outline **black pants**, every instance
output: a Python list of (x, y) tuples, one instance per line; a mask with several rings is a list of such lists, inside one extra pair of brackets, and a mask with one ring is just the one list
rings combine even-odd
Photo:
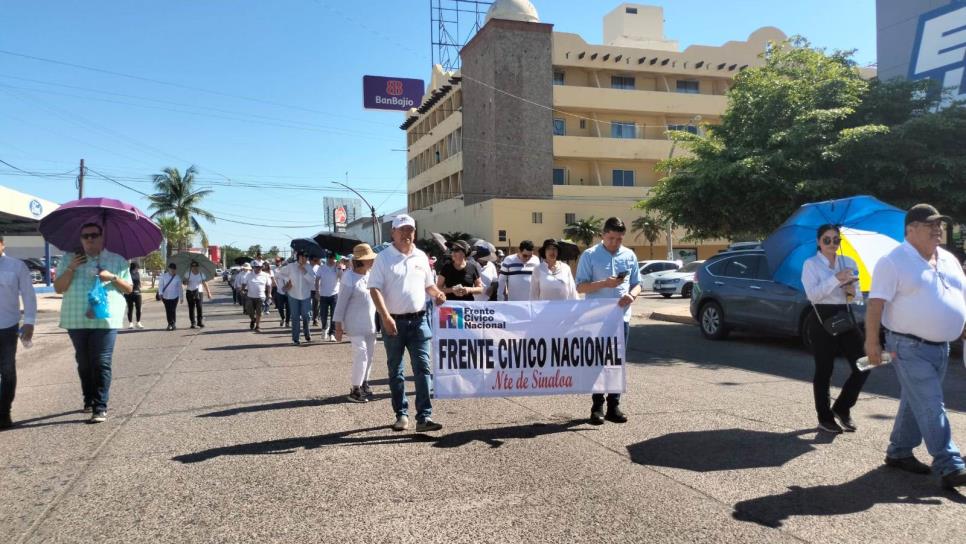
[(317, 291), (311, 291), (312, 315), (312, 320), (314, 325), (318, 322), (319, 314), (319, 299), (317, 296)]
[[(200, 290), (186, 290), (186, 297), (189, 313), (189, 318), (191, 325), (199, 324), (200, 326), (203, 322), (203, 309), (202, 294)], [(197, 322), (196, 319), (196, 313), (197, 315)]]
[[(124, 295), (127, 305), (127, 320), (130, 322), (140, 322), (142, 313), (142, 297), (140, 292), (134, 292)], [(132, 318), (136, 316), (136, 320)]]
[(163, 305), (164, 304), (167, 322), (168, 326), (176, 324), (176, 308), (179, 302), (179, 299), (168, 299), (162, 298)]
[(290, 320), (290, 314), (287, 295), (279, 293), (277, 289), (273, 289), (273, 293), (275, 301), (275, 304), (279, 314), (279, 318), (282, 323)]
[[(814, 352), (815, 368), (813, 387), (815, 406), (819, 421), (834, 421), (833, 412), (846, 416), (850, 415), (850, 411), (856, 402), (869, 373), (859, 371), (855, 362), (864, 355), (864, 338), (858, 329), (835, 336), (830, 335), (823, 327), (813, 311), (808, 318), (814, 321), (807, 330), (811, 331), (810, 338)], [(830, 385), (835, 360), (838, 355), (844, 355), (851, 368), (851, 373), (834, 404), (830, 406)], [(832, 316), (845, 307), (844, 305), (817, 305), (818, 309), (824, 319)]]
[(16, 358), (17, 342), (19, 337), (17, 325), (4, 329), (0, 329), (0, 414), (9, 415), (15, 395), (17, 381), (16, 366)]

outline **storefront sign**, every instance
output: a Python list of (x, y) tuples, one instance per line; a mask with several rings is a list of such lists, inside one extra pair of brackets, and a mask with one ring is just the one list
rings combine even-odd
[(363, 76), (364, 109), (375, 109), (405, 111), (419, 106), (424, 93), (424, 81), (416, 79), (396, 78), (377, 76)]

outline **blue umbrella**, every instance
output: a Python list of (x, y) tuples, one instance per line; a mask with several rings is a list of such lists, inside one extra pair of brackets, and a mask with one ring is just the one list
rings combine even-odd
[(312, 258), (313, 257), (321, 258), (325, 256), (325, 251), (315, 240), (306, 238), (299, 238), (291, 240), (290, 246), (294, 251), (303, 253), (308, 257)]
[[(855, 243), (843, 242), (843, 249), (860, 246), (858, 236), (881, 236), (900, 242), (904, 239), (904, 211), (870, 196), (858, 196), (849, 198), (802, 205), (794, 214), (762, 243), (774, 280), (802, 291), (801, 275), (804, 261), (816, 253), (816, 230), (823, 224), (839, 225), (854, 233)], [(855, 255), (848, 251), (849, 256), (855, 258), (861, 269), (871, 271), (876, 263), (862, 260), (862, 255)], [(843, 238), (847, 238), (851, 235), (846, 232)]]

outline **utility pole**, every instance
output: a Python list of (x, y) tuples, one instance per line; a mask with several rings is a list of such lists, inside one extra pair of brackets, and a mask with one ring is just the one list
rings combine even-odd
[(82, 158), (80, 161), (79, 174), (77, 178), (78, 195), (78, 199), (83, 198), (83, 185), (84, 181), (85, 169), (84, 159)]
[(378, 220), (376, 214), (375, 207), (370, 204), (366, 198), (362, 196), (359, 192), (345, 184), (333, 181), (333, 184), (341, 186), (349, 190), (358, 196), (364, 203), (370, 207), (372, 225), (373, 241), (373, 245), (376, 245), (380, 243), (379, 237), (377, 235), (377, 228)]

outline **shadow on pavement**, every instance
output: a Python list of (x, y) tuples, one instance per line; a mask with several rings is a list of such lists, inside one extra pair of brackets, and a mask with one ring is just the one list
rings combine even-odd
[[(83, 414), (83, 410), (73, 410), (64, 412), (15, 421), (15, 425), (10, 430), (22, 428), (33, 428), (57, 425), (66, 425), (84, 423), (89, 419), (89, 415)], [(75, 414), (84, 415), (83, 419), (56, 421), (47, 421), (47, 420)]]
[(272, 344), (242, 344), (228, 345), (205, 348), (202, 349), (205, 351), (231, 351), (255, 349), (265, 349), (287, 347), (292, 346), (292, 341), (287, 342)]
[[(227, 417), (248, 413), (255, 413), (268, 411), (292, 409), (307, 408), (341, 404), (351, 404), (346, 395), (339, 395), (326, 398), (318, 399), (303, 399), (240, 407), (198, 415), (199, 418)], [(389, 399), (391, 395), (388, 393), (381, 393), (379, 394), (374, 394), (370, 401), (376, 401)]]
[(443, 436), (432, 445), (438, 448), (448, 448), (461, 447), (476, 441), (486, 444), (493, 448), (501, 447), (506, 439), (531, 439), (546, 435), (567, 432), (571, 432), (573, 428), (584, 424), (587, 420), (574, 420), (562, 423), (537, 423), (457, 432)]
[(882, 466), (871, 471), (852, 481), (836, 485), (825, 485), (805, 488), (794, 486), (783, 494), (766, 496), (739, 502), (734, 507), (733, 518), (775, 528), (782, 526), (783, 522), (793, 516), (827, 516), (852, 514), (865, 511), (879, 504), (939, 505), (946, 499), (957, 504), (966, 504), (966, 497), (955, 491), (945, 491), (940, 488), (936, 479), (902, 472)]
[[(631, 445), (627, 447), (632, 461), (642, 465), (670, 467), (700, 472), (725, 471), (766, 467), (778, 467), (815, 449), (814, 445), (833, 442), (835, 435), (811, 429), (782, 433), (737, 429), (729, 429), (673, 433)], [(817, 433), (813, 439), (803, 439), (802, 436)]]

